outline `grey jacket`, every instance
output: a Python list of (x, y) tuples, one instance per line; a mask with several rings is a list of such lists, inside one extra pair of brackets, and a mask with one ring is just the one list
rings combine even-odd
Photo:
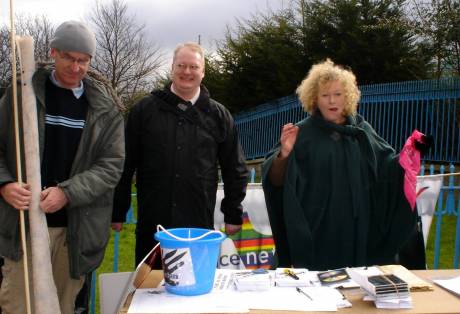
[[(86, 122), (72, 167), (69, 179), (58, 184), (68, 198), (67, 213), (68, 218), (67, 239), (69, 250), (70, 269), (72, 277), (77, 278), (97, 268), (103, 260), (104, 253), (110, 234), (110, 227), (113, 197), (113, 191), (121, 175), (124, 159), (124, 131), (123, 118), (113, 102), (106, 88), (99, 82), (87, 76), (84, 80), (85, 90), (89, 105)], [(16, 163), (11, 93), (10, 88), (0, 102), (0, 184), (16, 181)], [(0, 255), (15, 260), (20, 258), (19, 212), (10, 206), (0, 197)], [(38, 69), (34, 75), (33, 82), (37, 103), (40, 149), (40, 155), (43, 157), (45, 121), (45, 83), (50, 74), (50, 70)]]

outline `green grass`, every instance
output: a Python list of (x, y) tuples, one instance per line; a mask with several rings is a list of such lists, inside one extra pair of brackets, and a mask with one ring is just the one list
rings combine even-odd
[[(455, 233), (457, 220), (457, 216), (442, 216), (441, 225), (441, 234), (440, 255), (438, 269), (448, 269), (453, 268), (453, 263), (455, 240)], [(427, 264), (429, 269), (433, 269), (434, 259), (434, 242), (436, 234), (436, 222), (438, 218), (434, 217), (430, 229), (426, 250), (427, 260)]]
[[(134, 270), (135, 256), (134, 258), (135, 248), (135, 224), (123, 224), (123, 230), (119, 234), (119, 249), (118, 268), (118, 272), (132, 271)], [(96, 273), (98, 278), (99, 274), (106, 273), (113, 273), (114, 255), (114, 232), (112, 231), (111, 238), (106, 250), (105, 257), (102, 263), (98, 269)], [(99, 286), (97, 282), (96, 293), (96, 298), (95, 313), (100, 314), (99, 297)]]

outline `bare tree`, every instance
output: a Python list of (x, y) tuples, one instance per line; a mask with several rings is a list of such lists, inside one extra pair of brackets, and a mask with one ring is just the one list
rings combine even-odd
[(10, 36), (10, 29), (6, 26), (2, 26), (0, 29), (0, 48), (1, 46), (0, 53), (0, 88), (5, 88), (9, 84), (11, 73), (11, 59)]
[(49, 20), (46, 16), (42, 15), (33, 17), (24, 15), (19, 15), (16, 20), (16, 26), (17, 34), (22, 35), (28, 35), (33, 37), (34, 41), (34, 50), (35, 60), (43, 62), (52, 61), (49, 55), (50, 47), (49, 45), (54, 33), (55, 27)]
[(128, 108), (135, 102), (139, 95), (144, 93), (153, 85), (153, 77), (156, 71), (161, 67), (162, 63), (163, 55), (158, 47), (148, 41), (145, 36), (144, 31), (145, 26), (137, 24), (134, 16), (128, 15), (127, 6), (123, 0), (112, 0), (110, 3), (104, 4), (97, 2), (95, 11), (89, 17), (91, 23), (95, 25), (96, 38), (98, 46), (97, 51), (92, 63), (94, 68), (108, 78), (122, 100)]
[(435, 56), (435, 76), (440, 77), (444, 75), (460, 75), (460, 2), (457, 0), (432, 0), (427, 2), (420, 0), (412, 0), (411, 13), (412, 11), (412, 21), (421, 39), (428, 43), (428, 52)]
[[(54, 32), (54, 27), (48, 19), (44, 16), (37, 16), (33, 17), (24, 15), (17, 15), (15, 19), (15, 26), (16, 36), (28, 35), (33, 37), (34, 41), (34, 50), (35, 60), (45, 62), (50, 61), (49, 52), (49, 44)], [(11, 55), (10, 30), (8, 26), (4, 25), (0, 27), (0, 87), (5, 87), (10, 84), (11, 76)]]

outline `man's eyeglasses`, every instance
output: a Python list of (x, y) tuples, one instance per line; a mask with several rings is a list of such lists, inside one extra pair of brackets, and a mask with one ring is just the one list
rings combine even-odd
[(76, 62), (79, 66), (86, 66), (90, 63), (91, 59), (89, 58), (76, 58), (72, 56), (66, 52), (60, 51), (58, 51), (58, 53), (61, 59), (65, 61), (67, 63), (72, 64)]
[(188, 68), (190, 71), (195, 72), (201, 69), (201, 67), (200, 66), (195, 64), (189, 65), (181, 63), (177, 63), (179, 64), (175, 64), (176, 69), (181, 70), (179, 71), (184, 71)]

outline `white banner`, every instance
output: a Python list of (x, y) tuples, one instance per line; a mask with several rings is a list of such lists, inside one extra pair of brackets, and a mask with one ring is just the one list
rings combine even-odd
[(426, 245), (430, 228), (440, 190), (443, 182), (443, 176), (435, 175), (431, 176), (417, 176), (416, 194), (417, 196), (416, 201), (419, 215), (421, 215), (423, 232), (425, 247)]
[[(247, 188), (246, 196), (242, 203), (243, 211), (247, 213), (254, 230), (264, 235), (272, 235), (272, 233), (267, 212), (264, 194), (261, 183), (250, 183)], [(221, 202), (224, 196), (223, 186), (219, 185), (216, 197), (216, 204), (214, 214), (214, 225), (215, 229), (219, 229), (224, 226), (224, 219), (223, 214), (220, 210)]]

